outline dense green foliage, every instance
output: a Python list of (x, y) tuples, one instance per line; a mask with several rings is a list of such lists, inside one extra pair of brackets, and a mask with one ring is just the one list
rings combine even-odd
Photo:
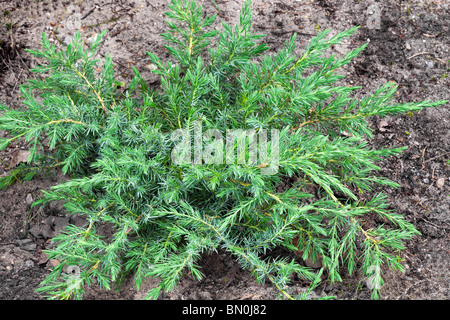
[[(352, 51), (342, 58), (326, 55), (326, 50), (355, 33), (357, 27), (328, 38), (328, 30), (318, 34), (299, 57), (295, 55), (296, 36), (291, 36), (283, 50), (274, 55), (265, 54), (268, 47), (259, 43), (262, 36), (252, 33), (250, 2), (246, 2), (237, 25), (233, 27), (224, 24), (221, 32), (210, 30), (215, 17), (205, 18), (201, 7), (191, 0), (173, 0), (165, 39), (173, 62), (163, 62), (154, 54), (148, 54), (161, 80), (160, 88), (150, 89), (138, 71), (126, 90), (119, 90), (114, 75), (112, 61), (107, 55), (99, 72), (95, 57), (103, 34), (85, 48), (79, 32), (67, 47), (59, 52), (43, 35), (43, 51), (29, 50), (44, 62), (33, 71), (47, 75), (44, 80), (32, 80), (21, 88), (25, 108), (18, 110), (0, 106), (0, 128), (11, 135), (0, 141), (1, 149), (23, 136), (29, 144), (31, 152), (28, 166), (22, 165), (1, 181), (3, 188), (12, 183), (15, 177), (30, 177), (37, 171), (58, 166), (72, 179), (53, 188), (34, 204), (42, 205), (52, 201), (63, 201), (68, 213), (81, 213), (90, 223), (85, 227), (70, 226), (53, 240), (59, 244), (47, 253), (59, 263), (38, 289), (52, 298), (81, 298), (85, 287), (95, 282), (106, 288), (132, 272), (138, 289), (146, 277), (161, 278), (159, 286), (149, 292), (148, 298), (157, 298), (162, 290), (171, 291), (186, 270), (198, 279), (202, 278), (201, 269), (196, 265), (202, 254), (220, 249), (230, 253), (260, 281), (271, 281), (285, 298), (303, 298), (307, 296), (290, 296), (288, 285), (293, 273), (312, 282), (311, 290), (324, 276), (333, 282), (341, 280), (342, 272), (353, 273), (360, 268), (364, 275), (371, 278), (374, 298), (379, 296), (384, 265), (394, 269), (403, 269), (398, 255), (404, 241), (418, 234), (417, 230), (399, 214), (390, 211), (382, 193), (369, 197), (375, 183), (395, 187), (394, 182), (378, 176), (376, 162), (385, 157), (398, 154), (402, 149), (372, 150), (366, 141), (372, 137), (368, 119), (373, 116), (387, 116), (439, 105), (444, 102), (393, 103), (396, 86), (390, 82), (361, 100), (350, 97), (357, 88), (335, 84), (342, 78), (335, 71), (352, 60), (365, 46)], [(175, 129), (192, 130), (199, 120), (204, 130), (215, 129), (223, 133), (230, 129), (263, 131), (279, 129), (279, 152), (278, 171), (274, 174), (264, 174), (265, 163), (203, 164), (174, 164), (171, 153), (177, 142), (170, 138)], [(303, 259), (321, 260), (323, 267), (318, 273), (289, 259), (267, 255), (271, 250), (278, 247), (301, 252)], [(365, 227), (364, 220), (367, 214), (378, 214), (387, 223), (371, 229)], [(81, 269), (78, 278), (70, 277), (65, 268), (76, 265)], [(109, 237), (100, 235), (100, 226), (109, 226), (113, 232)]]

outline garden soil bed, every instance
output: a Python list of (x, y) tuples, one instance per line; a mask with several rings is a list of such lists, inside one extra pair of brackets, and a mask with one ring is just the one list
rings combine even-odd
[[(343, 83), (362, 87), (358, 94), (362, 95), (388, 81), (395, 81), (399, 86), (396, 99), (400, 102), (423, 100), (441, 100), (449, 98), (449, 40), (450, 1), (301, 0), (254, 0), (252, 6), (255, 31), (268, 36), (263, 40), (269, 44), (271, 53), (280, 50), (294, 31), (298, 33), (298, 53), (319, 30), (330, 29), (332, 34), (356, 25), (362, 25), (357, 34), (330, 52), (338, 56), (369, 41), (365, 51), (340, 72), (346, 76)], [(450, 299), (449, 252), (450, 202), (450, 107), (447, 103), (441, 107), (384, 119), (373, 119), (375, 136), (370, 142), (375, 148), (407, 146), (407, 150), (400, 156), (383, 160), (381, 174), (402, 185), (397, 189), (384, 189), (394, 210), (402, 214), (417, 227), (422, 234), (406, 243), (406, 249), (402, 254), (405, 273), (386, 271), (381, 299)], [(100, 55), (108, 53), (112, 56), (119, 81), (130, 82), (132, 66), (136, 67), (151, 84), (158, 85), (158, 78), (149, 71), (148, 51), (158, 54), (163, 59), (169, 58), (160, 34), (166, 30), (165, 17), (168, 1), (156, 0), (78, 0), (74, 1), (38, 0), (0, 0), (0, 101), (13, 108), (21, 107), (19, 85), (36, 76), (28, 70), (38, 63), (25, 49), (38, 49), (44, 32), (57, 47), (70, 40), (76, 30), (82, 30), (83, 39), (87, 41), (95, 34), (108, 29)], [(0, 192), (0, 300), (43, 299), (35, 290), (54, 264), (42, 251), (52, 245), (51, 239), (68, 223), (84, 223), (80, 217), (67, 217), (62, 207), (57, 204), (41, 208), (31, 208), (30, 203), (53, 185), (68, 178), (56, 171), (47, 176), (40, 176), (28, 182), (18, 183)], [(219, 252), (206, 255), (199, 263), (205, 276), (199, 283), (186, 273), (175, 291), (162, 295), (160, 299), (227, 299), (238, 300), (277, 299), (277, 292), (270, 284), (258, 285), (249, 272), (242, 270), (230, 254)], [(342, 283), (331, 284), (324, 279), (312, 296), (334, 295), (339, 299), (370, 299), (370, 292), (361, 273), (350, 276), (344, 275)], [(118, 290), (104, 291), (94, 285), (87, 290), (85, 299), (141, 299), (158, 281), (149, 278), (138, 292), (130, 276)], [(215, 0), (204, 0), (203, 5), (208, 14), (219, 14), (215, 28), (221, 28), (221, 20), (233, 25), (237, 20), (243, 0)], [(0, 175), (7, 175), (10, 165), (17, 163), (28, 147), (19, 143), (0, 152)], [(299, 293), (307, 288), (308, 283), (294, 278), (291, 287), (293, 293)], [(375, 225), (381, 222), (376, 220), (366, 222)], [(297, 257), (299, 263), (308, 264)]]

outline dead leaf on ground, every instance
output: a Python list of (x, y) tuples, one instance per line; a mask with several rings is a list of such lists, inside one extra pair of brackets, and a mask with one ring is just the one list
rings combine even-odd
[(11, 155), (10, 168), (13, 168), (20, 164), (22, 162), (27, 162), (29, 157), (31, 153), (29, 150), (15, 149), (17, 150), (12, 151)]
[(48, 255), (44, 253), (41, 253), (41, 254), (38, 261), (38, 265), (41, 265), (47, 263), (47, 262), (49, 259)]
[(55, 267), (59, 264), (59, 260), (54, 259), (50, 259), (49, 261), (51, 266), (54, 267)]

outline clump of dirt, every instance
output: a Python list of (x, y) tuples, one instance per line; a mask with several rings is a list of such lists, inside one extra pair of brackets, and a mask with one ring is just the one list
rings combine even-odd
[[(444, 100), (449, 98), (449, 1), (396, 1), (323, 0), (315, 1), (276, 0), (272, 1), (254, 0), (252, 4), (255, 31), (267, 35), (264, 39), (273, 54), (284, 47), (286, 41), (295, 31), (298, 35), (297, 52), (301, 52), (313, 36), (323, 29), (331, 29), (331, 35), (356, 25), (362, 26), (357, 35), (334, 48), (331, 53), (341, 56), (349, 50), (370, 42), (365, 51), (341, 71), (346, 77), (342, 83), (361, 87), (357, 98), (389, 81), (395, 81), (399, 86), (395, 103), (423, 100)], [(405, 273), (386, 271), (385, 284), (381, 291), (381, 299), (449, 299), (449, 260), (450, 160), (450, 109), (448, 104), (441, 107), (384, 119), (372, 119), (376, 135), (369, 141), (374, 148), (408, 147), (400, 156), (382, 160), (380, 174), (401, 184), (399, 189), (379, 189), (387, 194), (393, 210), (403, 215), (417, 227), (421, 235), (406, 243), (406, 249), (402, 254)], [(21, 107), (19, 88), (27, 79), (37, 77), (28, 70), (39, 62), (23, 49), (39, 49), (42, 33), (46, 33), (53, 44), (58, 47), (69, 41), (79, 29), (85, 42), (103, 30), (109, 30), (100, 51), (101, 57), (110, 52), (119, 81), (129, 82), (133, 74), (131, 67), (136, 67), (150, 84), (157, 83), (158, 78), (150, 72), (147, 51), (158, 54), (165, 61), (169, 56), (160, 34), (166, 31), (164, 14), (168, 9), (166, 0), (132, 0), (38, 1), (18, 0), (13, 2), (0, 2), (0, 102), (14, 108)], [(68, 217), (60, 204), (31, 209), (30, 203), (44, 191), (68, 178), (56, 171), (48, 176), (37, 176), (31, 181), (18, 183), (5, 190), (0, 190), (0, 299), (44, 299), (34, 291), (54, 264), (42, 251), (53, 246), (51, 239), (67, 223), (83, 224), (77, 217)], [(205, 276), (200, 282), (186, 274), (174, 292), (162, 295), (160, 299), (278, 299), (277, 292), (270, 284), (261, 285), (228, 254), (223, 252), (205, 254), (199, 263)], [(334, 295), (341, 299), (369, 299), (371, 294), (360, 272), (352, 276), (343, 275), (343, 283), (332, 284), (323, 280), (312, 296)], [(94, 285), (87, 289), (85, 299), (142, 299), (159, 281), (149, 278), (137, 292), (131, 276), (126, 278), (118, 291), (104, 291)], [(217, 0), (201, 2), (209, 15), (219, 14), (214, 28), (222, 28), (221, 21), (232, 25), (238, 21), (242, 0)], [(8, 174), (13, 151), (29, 149), (26, 143), (20, 141), (12, 147), (0, 152), (0, 174)], [(293, 277), (291, 287), (294, 294), (302, 293), (309, 284)], [(366, 221), (375, 225), (380, 221)], [(289, 254), (281, 251), (274, 255)]]
[(2, 41), (1, 43), (0, 41), (0, 75), (8, 66), (8, 59), (9, 61), (15, 58), (16, 54), (10, 44)]

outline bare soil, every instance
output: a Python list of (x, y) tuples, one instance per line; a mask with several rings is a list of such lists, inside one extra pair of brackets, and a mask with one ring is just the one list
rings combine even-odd
[[(397, 95), (398, 102), (449, 99), (449, 22), (449, 1), (401, 0), (313, 0), (309, 1), (281, 0), (255, 0), (252, 5), (255, 31), (268, 36), (264, 39), (273, 52), (280, 50), (293, 32), (298, 32), (298, 52), (302, 50), (319, 30), (330, 29), (332, 34), (361, 24), (358, 34), (332, 50), (338, 56), (369, 41), (369, 45), (362, 54), (340, 72), (346, 76), (344, 83), (361, 86), (361, 96), (388, 81), (394, 81), (400, 85)], [(373, 119), (375, 137), (369, 142), (376, 148), (408, 146), (407, 150), (399, 157), (383, 160), (381, 174), (402, 185), (397, 189), (384, 189), (394, 210), (402, 214), (417, 227), (421, 235), (408, 242), (402, 256), (406, 271), (402, 273), (387, 271), (381, 299), (424, 299), (441, 300), (450, 298), (449, 248), (450, 207), (450, 108), (448, 104), (441, 107), (385, 119)], [(169, 57), (160, 34), (166, 30), (165, 17), (168, 1), (156, 0), (75, 0), (71, 1), (43, 0), (0, 0), (0, 101), (13, 108), (21, 107), (19, 85), (36, 76), (29, 71), (38, 62), (23, 49), (39, 49), (42, 33), (46, 33), (54, 44), (67, 43), (78, 29), (86, 41), (103, 30), (108, 30), (101, 52), (112, 56), (119, 81), (130, 82), (131, 66), (137, 67), (150, 83), (157, 84), (158, 78), (148, 70), (149, 60), (145, 52), (150, 51), (165, 59)], [(53, 265), (41, 251), (52, 245), (51, 238), (68, 223), (84, 223), (79, 217), (68, 218), (60, 205), (31, 209), (30, 202), (53, 185), (68, 178), (56, 171), (47, 176), (39, 176), (28, 182), (17, 183), (6, 190), (0, 191), (0, 300), (44, 299), (35, 290)], [(161, 295), (161, 299), (221, 299), (242, 300), (277, 299), (277, 292), (270, 284), (260, 285), (225, 252), (206, 254), (200, 263), (206, 276), (200, 283), (187, 274), (173, 293)], [(339, 299), (369, 300), (370, 293), (361, 274), (344, 277), (343, 283), (331, 284), (324, 279), (313, 296), (334, 295)], [(117, 291), (104, 291), (94, 286), (88, 288), (85, 299), (141, 299), (158, 281), (149, 278), (140, 290), (135, 290), (131, 276)], [(237, 21), (243, 0), (215, 0), (204, 0), (203, 5), (208, 14), (219, 14), (215, 28), (221, 28), (222, 20), (232, 25)], [(20, 152), (27, 150), (27, 145), (20, 143), (0, 152), (0, 175), (8, 173), (10, 164)], [(299, 293), (306, 289), (307, 283), (293, 278), (292, 291)], [(367, 223), (380, 223), (376, 220)]]

